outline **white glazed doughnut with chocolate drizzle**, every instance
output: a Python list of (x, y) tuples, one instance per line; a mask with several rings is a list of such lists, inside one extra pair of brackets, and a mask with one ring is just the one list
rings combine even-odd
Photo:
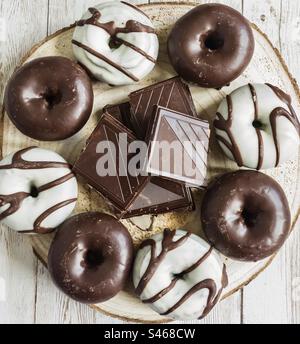
[(167, 229), (163, 232), (142, 243), (137, 255), (134, 266), (133, 279), (136, 292), (144, 303), (148, 304), (158, 313), (176, 320), (186, 320), (201, 319), (207, 315), (218, 302), (224, 289), (228, 283), (226, 270), (226, 266), (223, 264), (219, 255), (209, 244), (199, 237), (191, 233), (180, 230), (171, 231)]
[(139, 81), (152, 71), (155, 65), (158, 56), (159, 46), (158, 38), (152, 23), (145, 13), (133, 5), (122, 2), (115, 1), (111, 2), (105, 2), (89, 9), (82, 19), (76, 23), (76, 27), (72, 42), (75, 55), (78, 61), (97, 79), (116, 86), (132, 84)]
[(69, 164), (59, 155), (55, 152), (39, 148), (31, 147), (10, 155), (3, 159), (0, 163), (0, 221), (10, 228), (19, 232), (31, 234), (37, 233), (42, 234), (51, 232), (59, 225), (67, 219), (72, 212), (76, 204), (78, 192), (78, 188), (76, 178), (72, 172)]
[(218, 110), (216, 119), (214, 123), (216, 130), (216, 137), (220, 145), (226, 156), (236, 162), (240, 167), (243, 166), (250, 168), (259, 170), (277, 167), (297, 156), (299, 146), (300, 124), (292, 105), (291, 97), (275, 86), (268, 84), (249, 84), (237, 89), (223, 100)]

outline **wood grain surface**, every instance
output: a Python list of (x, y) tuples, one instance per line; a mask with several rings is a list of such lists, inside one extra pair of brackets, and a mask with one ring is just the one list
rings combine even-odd
[[(33, 255), (27, 238), (3, 229), (0, 232), (0, 277), (6, 281), (7, 288), (7, 302), (0, 302), (0, 322), (9, 323), (113, 323), (118, 321), (106, 317), (82, 305), (75, 303), (62, 295), (52, 284), (47, 271)], [(296, 282), (300, 275), (300, 262), (299, 258), (300, 246), (300, 240), (299, 231), (295, 230), (292, 237), (268, 270), (240, 292), (220, 304), (203, 323), (263, 323), (267, 322), (296, 323), (300, 321), (300, 306)], [(73, 0), (18, 0), (0, 0), (0, 23), (6, 23), (6, 40), (0, 41), (0, 101), (2, 101), (3, 89), (10, 74), (21, 58), (33, 45), (49, 34), (74, 22), (88, 6), (95, 4), (99, 1)], [(230, 5), (243, 12), (251, 21), (256, 23), (271, 39), (276, 46), (282, 53), (295, 77), (299, 79), (300, 27), (299, 17), (300, 13), (300, 3), (294, 0), (284, 1), (260, 1), (250, 0), (242, 1), (238, 0), (228, 1), (221, 1)]]

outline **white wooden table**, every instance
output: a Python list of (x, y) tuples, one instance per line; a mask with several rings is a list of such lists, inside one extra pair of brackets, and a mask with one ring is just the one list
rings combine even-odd
[[(117, 323), (123, 322), (105, 316), (87, 307), (74, 302), (67, 298), (54, 287), (47, 271), (33, 254), (28, 238), (0, 227), (0, 323), (82, 323), (86, 324)], [(220, 304), (202, 323), (300, 323), (300, 233), (298, 224), (296, 229), (285, 246), (270, 267), (253, 282), (242, 290)], [(102, 0), (0, 0), (0, 106), (3, 99), (3, 91), (8, 78), (20, 59), (33, 45), (48, 35), (80, 18), (82, 14), (89, 6), (96, 4)], [(295, 78), (300, 82), (300, 0), (213, 0), (200, 2), (221, 2), (232, 6), (240, 11), (263, 30), (281, 52)], [(133, 3), (146, 3), (146, 1), (126, 0)]]

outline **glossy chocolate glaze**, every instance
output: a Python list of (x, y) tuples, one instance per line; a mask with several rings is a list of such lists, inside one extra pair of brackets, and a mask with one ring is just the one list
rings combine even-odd
[(216, 179), (209, 187), (203, 200), (202, 211), (202, 222), (204, 231), (208, 239), (216, 249), (228, 257), (244, 261), (257, 261), (270, 256), (280, 249), (290, 233), (291, 217), (288, 202), (282, 189), (278, 183), (268, 176), (256, 171), (239, 171), (232, 173), (226, 174)]
[(133, 245), (131, 237), (125, 227), (111, 216), (100, 213), (85, 213), (73, 217), (60, 226), (50, 249), (48, 259), (48, 265), (50, 273), (55, 283), (62, 291), (75, 300), (84, 303), (98, 303), (106, 301), (115, 296), (124, 287), (130, 271), (133, 258)]
[(87, 122), (91, 114), (93, 106), (93, 93), (91, 81), (84, 70), (77, 64), (66, 58), (65, 57), (47, 57), (34, 60), (26, 64), (14, 73), (8, 84), (5, 94), (5, 108), (11, 120), (18, 129), (25, 135), (37, 140), (46, 141), (54, 141), (63, 140), (72, 136), (78, 132)]
[(238, 77), (245, 69), (249, 63), (253, 55), (255, 42), (251, 27), (246, 19), (237, 11), (227, 6), (220, 4), (205, 4), (195, 8), (177, 21), (168, 39), (168, 50), (170, 59), (174, 68), (181, 77), (190, 82), (198, 84), (199, 86), (211, 88), (220, 88), (228, 84)]

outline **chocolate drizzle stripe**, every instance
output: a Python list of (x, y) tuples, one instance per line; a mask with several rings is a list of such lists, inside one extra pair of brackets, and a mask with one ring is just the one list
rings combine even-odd
[(223, 267), (222, 278), (221, 282), (222, 286), (217, 295), (213, 300), (213, 298), (209, 298), (207, 305), (202, 314), (199, 318), (199, 320), (201, 320), (207, 316), (208, 314), (217, 303), (219, 300), (221, 296), (224, 289), (225, 288), (228, 286), (228, 278), (226, 269), (226, 265), (224, 263)]
[(243, 166), (243, 160), (237, 144), (236, 143), (233, 135), (231, 131), (232, 124), (233, 120), (233, 106), (232, 99), (230, 95), (229, 95), (225, 98), (227, 99), (228, 111), (228, 118), (226, 121), (224, 117), (223, 117), (221, 113), (217, 113), (217, 118), (214, 122), (214, 125), (218, 130), (226, 132), (231, 143), (231, 144), (225, 140), (226, 139), (219, 135), (217, 135), (216, 138), (227, 147), (232, 154), (235, 160), (239, 167)]
[(8, 204), (10, 205), (9, 208), (2, 213), (0, 215), (0, 221), (2, 221), (6, 218), (18, 211), (24, 199), (25, 199), (30, 196), (30, 193), (21, 192), (9, 195), (0, 195), (0, 207), (2, 207)]
[(90, 8), (89, 10), (92, 15), (92, 17), (85, 20), (81, 20), (76, 22), (76, 26), (80, 26), (91, 25), (96, 26), (106, 31), (110, 36), (115, 37), (116, 37), (117, 34), (122, 33), (126, 34), (131, 33), (136, 33), (143, 32), (151, 34), (155, 34), (155, 29), (149, 26), (143, 24), (139, 22), (133, 20), (129, 20), (126, 24), (124, 28), (118, 27), (116, 27), (115, 22), (100, 23), (99, 21), (101, 17), (101, 15), (100, 11), (95, 8)]
[[(259, 170), (262, 168), (264, 157), (264, 144), (261, 131), (259, 128), (255, 128), (258, 140), (258, 161), (257, 170)], [(249, 83), (249, 87), (251, 94), (254, 106), (254, 121), (258, 121), (258, 111), (257, 96), (256, 91), (253, 85)]]
[[(8, 204), (10, 205), (10, 207), (0, 215), (0, 221), (1, 221), (10, 216), (19, 210), (22, 204), (22, 203), (26, 198), (31, 197), (31, 193), (19, 192), (21, 193), (17, 193), (9, 195), (0, 195), (0, 206), (2, 207)], [(64, 176), (53, 181), (38, 188), (37, 187), (37, 192), (40, 193), (48, 190), (52, 188), (60, 185), (75, 177), (73, 173)]]
[(34, 230), (23, 231), (19, 233), (28, 234), (36, 234), (36, 233), (40, 234), (44, 234), (51, 233), (52, 232), (54, 228), (44, 228), (39, 225), (49, 216), (56, 211), (70, 204), (77, 202), (77, 198), (75, 199), (71, 199), (60, 203), (46, 210), (35, 222), (34, 226)]
[(94, 8), (90, 8), (89, 10), (92, 15), (92, 17), (85, 20), (81, 20), (76, 23), (77, 27), (78, 26), (92, 25), (100, 28), (104, 30), (111, 36), (111, 40), (114, 42), (123, 44), (128, 47), (140, 54), (150, 61), (155, 64), (156, 63), (156, 59), (149, 55), (144, 51), (138, 47), (131, 43), (121, 38), (117, 37), (118, 34), (123, 33), (123, 34), (144, 32), (151, 34), (155, 34), (155, 29), (141, 23), (132, 20), (127, 22), (125, 28), (120, 28), (116, 26), (114, 22), (102, 23), (99, 22), (101, 15), (100, 11)]
[(129, 78), (136, 82), (140, 81), (139, 80), (137, 77), (130, 72), (125, 69), (121, 66), (112, 61), (108, 58), (100, 53), (85, 45), (75, 40), (72, 40), (72, 44), (73, 44), (88, 52), (89, 53), (94, 56), (105, 62), (114, 68), (118, 70)]
[(217, 289), (216, 283), (212, 279), (208, 279), (200, 282), (190, 289), (179, 301), (168, 310), (160, 315), (164, 316), (168, 315), (172, 313), (185, 303), (189, 298), (197, 292), (203, 289), (209, 289), (208, 304), (212, 304), (212, 300), (214, 299), (216, 295)]
[(198, 319), (203, 319), (212, 309), (217, 303), (222, 293), (224, 288), (227, 286), (228, 282), (226, 270), (226, 266), (224, 264), (223, 269), (221, 285), (222, 284), (220, 291), (217, 295), (217, 287), (215, 281), (211, 279), (207, 279), (200, 282), (193, 287), (174, 305), (168, 310), (161, 315), (163, 316), (168, 315), (174, 312), (181, 306), (191, 297), (197, 292), (204, 289), (208, 289), (209, 293), (208, 297), (207, 304), (202, 314)]
[(23, 154), (24, 154), (34, 149), (36, 149), (36, 147), (31, 147), (22, 150), (14, 154), (14, 155), (12, 159), (12, 163), (8, 165), (4, 165), (0, 166), (0, 170), (11, 169), (18, 169), (22, 170), (37, 169), (60, 168), (70, 168), (70, 166), (68, 163), (56, 162), (42, 161), (38, 162), (34, 161), (26, 161), (22, 158)]
[(72, 199), (68, 200), (67, 200), (57, 204), (54, 206), (48, 209), (37, 218), (34, 224), (34, 229), (33, 231), (29, 231), (21, 232), (26, 234), (34, 233), (45, 234), (53, 231), (53, 228), (45, 228), (41, 227), (42, 222), (45, 220), (52, 214), (58, 210), (73, 203), (77, 202), (77, 198)]
[(155, 64), (156, 64), (157, 60), (148, 54), (144, 51), (133, 44), (125, 40), (118, 37), (115, 37), (114, 40), (116, 43), (120, 43), (125, 45), (126, 46), (130, 48), (138, 53), (143, 56), (151, 62)]
[(60, 185), (76, 177), (75, 176), (72, 172), (68, 174), (49, 183), (42, 186), (37, 189), (38, 193), (39, 193), (43, 192)]
[(148, 240), (141, 244), (140, 250), (148, 246), (151, 246), (151, 258), (149, 264), (136, 289), (136, 294), (141, 295), (148, 283), (155, 273), (165, 257), (169, 252), (184, 244), (191, 235), (189, 232), (174, 243), (173, 239), (176, 233), (175, 231), (171, 231), (166, 229), (163, 234), (162, 246), (162, 250), (160, 254), (156, 257), (155, 251), (156, 249), (156, 242), (152, 239)]
[(212, 252), (213, 248), (211, 247), (209, 251), (194, 264), (190, 267), (176, 276), (171, 282), (169, 286), (164, 289), (151, 298), (146, 300), (143, 300), (143, 303), (154, 303), (159, 300), (174, 288), (177, 282), (181, 279), (186, 275), (197, 269), (210, 255)]
[(275, 166), (277, 167), (279, 165), (280, 159), (280, 149), (277, 134), (277, 118), (280, 117), (284, 117), (292, 123), (298, 133), (299, 136), (300, 134), (300, 126), (298, 118), (292, 106), (291, 101), (291, 97), (275, 86), (274, 86), (270, 84), (265, 84), (269, 87), (270, 87), (275, 94), (282, 102), (286, 104), (289, 109), (290, 112), (289, 112), (283, 108), (278, 107), (273, 110), (270, 115), (270, 122), (274, 141), (276, 150), (276, 161)]

